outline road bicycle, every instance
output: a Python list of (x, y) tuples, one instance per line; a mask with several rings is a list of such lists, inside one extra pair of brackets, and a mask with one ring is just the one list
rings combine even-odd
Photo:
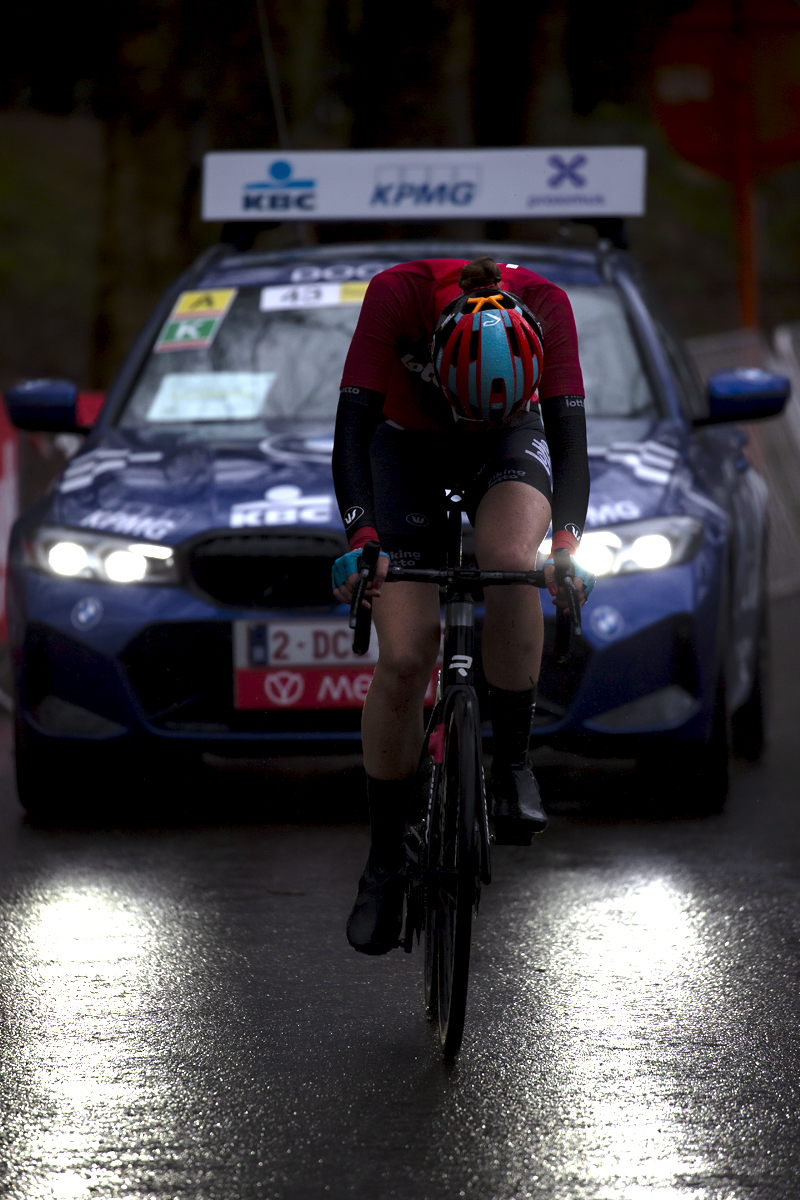
[[(404, 915), (400, 944), (407, 953), (424, 936), (424, 987), (426, 1008), (432, 1020), (437, 1022), (444, 1058), (452, 1061), (460, 1049), (465, 1021), (473, 914), (477, 914), (482, 887), (491, 881), (489, 822), (484, 778), (479, 703), (474, 681), (474, 615), (476, 596), (485, 585), (528, 585), (545, 588), (544, 572), (487, 572), (461, 562), (462, 494), (452, 490), (448, 497), (448, 552), (444, 569), (413, 569), (390, 567), (386, 583), (401, 581), (438, 584), (444, 595), (443, 656), (432, 713), (428, 721), (405, 836), (406, 857)], [(554, 553), (557, 582), (566, 592), (568, 608), (558, 608), (554, 656), (561, 664), (568, 660), (572, 636), (580, 636), (580, 605), (571, 574), (568, 551)], [(371, 609), (362, 603), (368, 584), (374, 579), (379, 547), (375, 541), (364, 546), (359, 564), (359, 579), (349, 612), (355, 654), (365, 654), (370, 642)]]

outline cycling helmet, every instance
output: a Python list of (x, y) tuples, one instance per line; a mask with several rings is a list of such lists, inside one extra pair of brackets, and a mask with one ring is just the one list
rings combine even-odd
[(434, 330), (431, 352), (437, 379), (457, 418), (498, 425), (524, 407), (534, 394), (541, 376), (543, 356), (541, 327), (520, 297), (493, 285), (470, 290), (445, 307)]

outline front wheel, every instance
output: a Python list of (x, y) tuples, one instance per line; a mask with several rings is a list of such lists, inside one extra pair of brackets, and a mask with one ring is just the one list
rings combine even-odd
[(445, 723), (442, 762), (431, 810), (426, 887), (426, 991), (434, 996), (440, 1037), (445, 1058), (453, 1058), (458, 1052), (463, 1036), (468, 986), (472, 920), (481, 865), (478, 823), (481, 814), (480, 727), (475, 695), (466, 691), (455, 693)]
[(767, 709), (769, 689), (769, 630), (766, 599), (762, 603), (752, 688), (747, 700), (732, 716), (732, 746), (734, 754), (746, 761), (754, 763), (761, 759), (766, 743), (768, 714)]
[(723, 810), (727, 798), (729, 779), (730, 738), (725, 699), (724, 683), (720, 680), (716, 689), (711, 732), (707, 741), (675, 743), (655, 754), (648, 754), (638, 762), (639, 786), (644, 795), (650, 795), (656, 802), (658, 810), (667, 814), (705, 816), (717, 814)]

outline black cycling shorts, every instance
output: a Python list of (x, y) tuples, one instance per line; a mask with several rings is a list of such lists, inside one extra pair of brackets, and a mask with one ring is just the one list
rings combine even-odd
[(445, 488), (458, 489), (464, 494), (466, 512), (473, 525), (480, 500), (494, 484), (510, 481), (522, 482), (536, 489), (552, 505), (549, 451), (539, 410), (535, 408), (506, 429), (444, 434), (437, 432), (401, 430), (385, 422), (378, 426), (371, 444), (370, 453), (377, 532), (383, 549), (390, 553), (394, 566), (441, 567), (446, 548)]

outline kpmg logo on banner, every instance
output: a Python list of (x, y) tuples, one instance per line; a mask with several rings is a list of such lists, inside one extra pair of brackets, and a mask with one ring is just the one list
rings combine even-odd
[(546, 193), (528, 196), (527, 204), (529, 208), (548, 208), (556, 210), (560, 207), (568, 207), (573, 208), (577, 205), (585, 205), (588, 210), (603, 209), (606, 204), (606, 196), (589, 187), (589, 156), (581, 152), (560, 152), (550, 154), (547, 159)]
[(242, 205), (244, 211), (274, 212), (284, 212), (294, 209), (304, 212), (313, 211), (316, 205), (316, 181), (312, 179), (292, 179), (293, 167), (287, 160), (279, 159), (271, 163), (267, 171), (268, 180), (246, 183), (243, 188)]
[(408, 166), (380, 166), (375, 172), (375, 183), (369, 205), (376, 209), (427, 209), (451, 206), (463, 209), (472, 205), (476, 197), (480, 181), (480, 169), (472, 166)]

